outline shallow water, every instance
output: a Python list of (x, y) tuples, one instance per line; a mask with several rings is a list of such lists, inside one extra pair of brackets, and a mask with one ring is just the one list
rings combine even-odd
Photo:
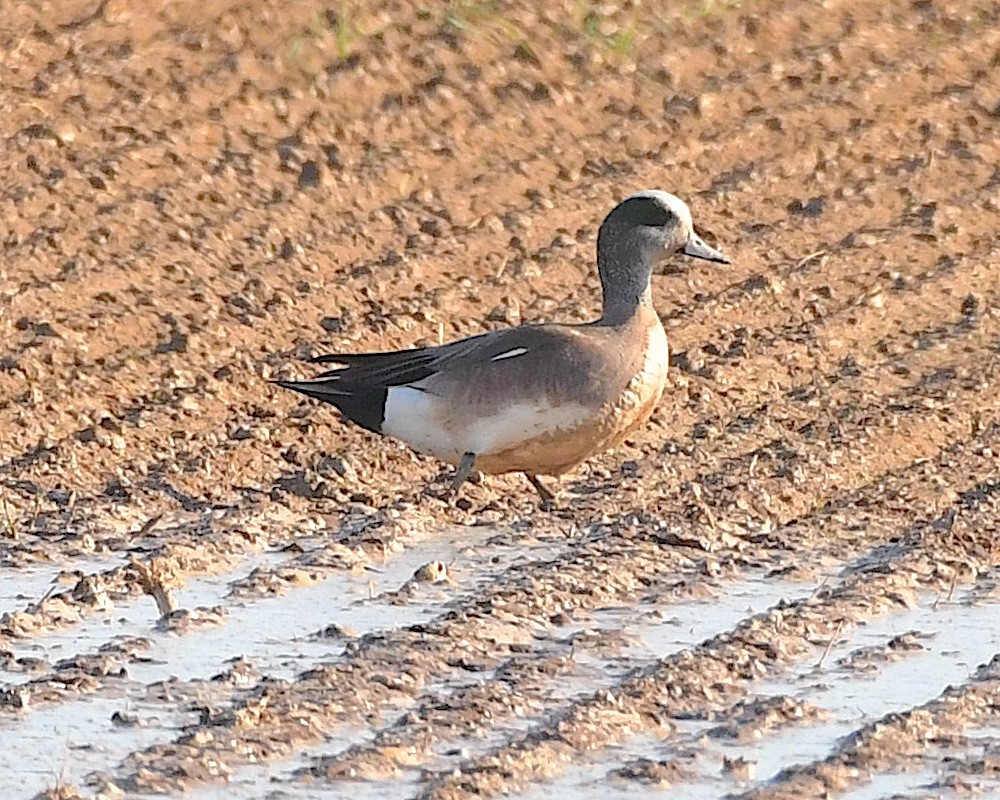
[[(570, 650), (569, 640), (576, 633), (622, 630), (628, 637), (624, 646), (608, 655), (577, 648), (572, 650), (574, 660), (579, 667), (576, 674), (560, 675), (549, 696), (562, 700), (585, 697), (599, 690), (613, 687), (624, 673), (694, 645), (731, 627), (747, 616), (765, 610), (768, 606), (763, 590), (765, 586), (785, 599), (807, 592), (800, 584), (769, 581), (757, 576), (749, 580), (722, 585), (715, 596), (666, 605), (662, 609), (642, 606), (619, 606), (602, 608), (591, 613), (586, 621), (572, 623), (551, 629), (547, 636), (553, 643), (561, 641), (563, 650)], [(481, 755), (506, 742), (520, 738), (545, 717), (544, 713), (537, 717), (515, 717), (498, 720), (486, 737), (459, 737), (442, 741), (434, 748), (438, 758), (431, 768), (443, 773), (460, 767), (463, 761)], [(571, 796), (602, 798), (635, 795), (637, 787), (626, 781), (615, 781), (611, 785), (604, 779), (609, 766), (603, 761), (572, 768), (565, 777), (573, 782)], [(404, 770), (398, 779), (364, 783), (365, 791), (374, 797), (408, 797), (415, 791), (420, 770)], [(540, 785), (526, 790), (525, 797), (556, 797), (568, 787), (562, 779), (552, 786)], [(327, 782), (335, 797), (351, 796), (350, 782)], [(657, 740), (649, 738), (644, 753), (654, 754)], [(315, 755), (331, 755), (339, 751), (327, 746)], [(448, 695), (450, 688), (443, 684), (437, 688), (439, 694)], [(480, 680), (487, 681), (492, 676), (484, 675)], [(626, 752), (624, 748), (610, 753)]]
[[(32, 656), (54, 662), (80, 653), (92, 653), (121, 637), (142, 636), (151, 641), (140, 662), (128, 665), (128, 680), (110, 680), (97, 695), (81, 695), (68, 701), (0, 713), (0, 733), (5, 769), (0, 770), (0, 798), (29, 797), (61, 781), (84, 787), (87, 775), (97, 769), (113, 770), (126, 755), (154, 743), (170, 741), (177, 736), (176, 726), (154, 725), (142, 728), (116, 728), (110, 720), (115, 711), (134, 713), (145, 707), (141, 699), (148, 684), (169, 680), (194, 681), (211, 679), (235, 659), (249, 658), (265, 676), (289, 679), (302, 670), (340, 658), (344, 642), (315, 636), (332, 622), (358, 636), (385, 628), (401, 628), (441, 612), (441, 605), (527, 556), (544, 556), (547, 547), (490, 547), (489, 556), (477, 557), (475, 548), (497, 532), (489, 528), (455, 528), (393, 557), (380, 567), (359, 572), (330, 571), (313, 585), (292, 588), (277, 597), (245, 598), (232, 595), (232, 584), (259, 568), (294, 566), (294, 557), (279, 553), (258, 553), (243, 559), (222, 575), (195, 577), (173, 593), (179, 609), (222, 608), (218, 625), (206, 624), (180, 634), (160, 631), (155, 603), (149, 596), (136, 597), (60, 630), (29, 639), (11, 648), (17, 657)], [(243, 793), (263, 780), (283, 782), (298, 798), (306, 788), (288, 780), (294, 770), (307, 765), (311, 756), (337, 752), (366, 738), (361, 731), (334, 736), (295, 759), (270, 765), (262, 777), (261, 768), (238, 769), (231, 784), (239, 785)], [(30, 570), (25, 582), (6, 582), (4, 600), (13, 611), (46, 594), (59, 570)], [(396, 603), (386, 593), (397, 591), (418, 569), (432, 560), (450, 564), (455, 583), (420, 583), (406, 602)], [(0, 688), (20, 685), (39, 676), (0, 669)]]
[[(752, 744), (732, 743), (705, 735), (718, 723), (681, 721), (677, 738), (666, 743), (642, 736), (603, 751), (588, 763), (575, 765), (553, 782), (533, 787), (523, 795), (527, 798), (602, 798), (660, 796), (690, 800), (741, 792), (773, 781), (784, 768), (826, 758), (846, 735), (888, 713), (917, 706), (936, 698), (948, 685), (965, 682), (978, 666), (1000, 651), (1000, 605), (966, 605), (967, 593), (948, 603), (929, 596), (916, 608), (888, 614), (843, 633), (818, 667), (817, 660), (776, 679), (766, 679), (755, 686), (751, 697), (789, 695), (827, 711), (827, 719), (803, 721), (764, 735)], [(733, 611), (742, 605), (750, 614), (777, 600), (767, 583), (746, 582), (727, 592), (723, 601), (671, 608), (671, 615), (682, 619), (695, 612), (702, 615), (688, 629), (704, 638), (734, 625)], [(696, 743), (699, 756), (693, 764), (681, 759), (686, 768), (695, 770), (697, 777), (666, 789), (608, 775), (611, 771), (634, 759), (671, 760)], [(894, 636), (911, 631), (934, 635), (921, 640), (926, 650), (900, 654), (897, 661), (878, 664), (873, 672), (857, 671), (838, 665), (838, 660), (861, 647), (886, 645)], [(852, 800), (874, 800), (895, 795), (925, 794), (938, 775), (930, 772), (880, 775), (849, 793)], [(684, 640), (668, 625), (641, 627), (645, 647), (668, 656)], [(723, 772), (723, 758), (741, 758), (754, 763), (752, 778), (740, 781)], [(934, 789), (931, 796), (952, 797), (951, 791)], [(794, 597), (796, 586), (792, 583), (784, 597)]]
[[(12, 800), (29, 797), (59, 784), (81, 787), (86, 786), (91, 773), (110, 770), (134, 750), (173, 739), (185, 715), (173, 715), (161, 705), (152, 706), (134, 700), (83, 696), (71, 704), (54, 705), (33, 710), (26, 715), (0, 714), (0, 740), (3, 750), (0, 773), (0, 796)], [(111, 720), (116, 712), (133, 715), (144, 722), (140, 726), (118, 727)]]
[(76, 558), (71, 561), (65, 560), (61, 564), (35, 565), (27, 567), (0, 567), (0, 615), (24, 610), (27, 606), (38, 602), (49, 593), (59, 592), (71, 588), (76, 582), (78, 574), (96, 574), (121, 565), (123, 559), (119, 556), (93, 556), (88, 558)]
[[(738, 755), (758, 761), (758, 777), (765, 782), (790, 765), (824, 758), (844, 735), (891, 712), (924, 704), (941, 694), (947, 686), (964, 682), (975, 670), (1000, 650), (1000, 606), (970, 606), (957, 602), (935, 604), (934, 598), (927, 598), (919, 607), (877, 618), (851, 632), (846, 641), (832, 648), (821, 667), (803, 669), (786, 679), (763, 683), (757, 694), (787, 694), (825, 709), (831, 716), (827, 722), (796, 726), (765, 739), (759, 746), (723, 748), (728, 756)], [(872, 675), (838, 667), (837, 660), (860, 647), (884, 644), (893, 638), (910, 630), (933, 635), (920, 640), (926, 650), (900, 654), (897, 661), (880, 664)]]
[[(56, 659), (93, 651), (121, 636), (143, 636), (152, 642), (140, 663), (130, 664), (126, 680), (112, 679), (96, 694), (0, 715), (0, 734), (9, 768), (0, 771), (0, 797), (28, 797), (61, 781), (80, 787), (96, 788), (87, 776), (98, 770), (113, 772), (128, 753), (177, 738), (180, 725), (193, 717), (142, 700), (148, 684), (169, 680), (205, 682), (239, 658), (250, 659), (265, 676), (282, 679), (342, 656), (343, 641), (315, 636), (333, 622), (359, 636), (385, 628), (401, 628), (430, 617), (520, 560), (546, 558), (547, 545), (480, 547), (494, 532), (488, 529), (455, 529), (393, 557), (377, 569), (354, 572), (329, 571), (314, 585), (290, 588), (282, 595), (250, 598), (232, 594), (232, 586), (255, 570), (296, 566), (296, 555), (262, 552), (243, 559), (223, 575), (194, 578), (174, 594), (180, 609), (223, 608), (220, 624), (195, 627), (182, 635), (160, 631), (152, 598), (138, 597), (68, 628), (18, 644), (16, 654)], [(844, 631), (823, 658), (819, 647), (815, 659), (755, 683), (751, 697), (789, 695), (827, 711), (825, 719), (801, 721), (745, 745), (705, 736), (715, 723), (683, 721), (669, 741), (642, 735), (595, 754), (549, 783), (529, 787), (524, 798), (600, 798), (661, 796), (664, 789), (609, 774), (637, 758), (680, 761), (690, 776), (669, 789), (669, 796), (683, 800), (737, 793), (769, 782), (789, 766), (825, 758), (845, 735), (889, 712), (909, 708), (935, 698), (950, 683), (960, 683), (1000, 649), (1000, 605), (971, 604), (972, 590), (946, 603), (930, 597), (915, 609), (901, 610)], [(576, 669), (552, 682), (549, 701), (564, 703), (616, 685), (628, 672), (694, 646), (781, 601), (808, 597), (813, 586), (757, 576), (720, 585), (711, 597), (674, 603), (657, 602), (599, 608), (580, 620), (538, 632), (538, 648), (572, 656)], [(297, 777), (317, 759), (341, 753), (372, 738), (372, 729), (342, 727), (323, 741), (283, 761), (237, 768), (226, 785), (199, 787), (192, 796), (206, 800), (238, 795), (252, 800), (357, 797), (360, 786), (370, 796), (407, 797), (419, 790), (420, 770), (403, 770), (397, 779), (363, 783), (322, 781), (314, 785)], [(446, 772), (526, 733), (547, 718), (545, 709), (534, 716), (501, 719), (485, 738), (458, 737), (441, 741), (432, 769)], [(852, 800), (926, 795), (937, 774), (879, 775), (850, 793)], [(896, 635), (912, 631), (924, 634), (922, 651), (900, 653), (897, 661), (878, 663), (870, 670), (854, 670), (838, 662), (860, 647), (883, 646)], [(453, 582), (419, 583), (402, 603), (392, 595), (429, 561), (449, 563)], [(42, 596), (58, 573), (38, 570), (19, 589), (8, 588), (4, 601)], [(575, 635), (623, 633), (619, 647), (572, 646)], [(753, 776), (741, 781), (722, 771), (723, 758), (741, 758), (754, 764)], [(145, 727), (118, 728), (110, 721), (115, 711), (155, 718)], [(424, 693), (445, 696), (457, 687), (444, 680)], [(7, 687), (34, 677), (0, 671)], [(941, 789), (931, 796), (952, 796)]]

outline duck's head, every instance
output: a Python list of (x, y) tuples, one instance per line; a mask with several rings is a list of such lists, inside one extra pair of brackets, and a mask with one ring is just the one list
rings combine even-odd
[(689, 207), (676, 196), (660, 190), (645, 190), (627, 197), (610, 212), (599, 229), (597, 245), (597, 259), (603, 294), (603, 321), (608, 324), (619, 324), (631, 318), (643, 303), (650, 302), (650, 278), (655, 267), (668, 256), (677, 253), (727, 265), (731, 261), (720, 251), (706, 244), (694, 230)]
[(616, 260), (624, 259), (638, 266), (637, 259), (644, 266), (652, 267), (669, 255), (677, 253), (714, 262), (730, 264), (729, 257), (704, 242), (694, 229), (690, 209), (680, 198), (661, 190), (644, 190), (623, 199), (608, 215), (601, 226), (598, 236), (599, 261), (604, 256)]

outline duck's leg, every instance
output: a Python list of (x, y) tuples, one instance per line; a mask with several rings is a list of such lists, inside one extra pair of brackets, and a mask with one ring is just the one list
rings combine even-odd
[(453, 492), (458, 490), (459, 488), (472, 473), (475, 465), (476, 455), (470, 452), (466, 452), (462, 457), (457, 467), (457, 469), (451, 483), (451, 489)]
[(549, 511), (554, 507), (556, 497), (540, 480), (536, 475), (525, 473), (525, 475), (529, 481), (536, 490), (540, 496), (542, 501), (541, 505), (542, 510)]

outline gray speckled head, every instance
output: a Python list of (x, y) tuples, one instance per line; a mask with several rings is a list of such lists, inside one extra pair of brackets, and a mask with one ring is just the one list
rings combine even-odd
[(609, 324), (619, 324), (634, 314), (647, 292), (652, 271), (658, 262), (672, 253), (681, 253), (693, 257), (721, 263), (731, 263), (723, 253), (709, 246), (695, 233), (690, 210), (680, 198), (661, 190), (644, 190), (625, 198), (606, 217), (599, 230), (597, 250), (598, 266), (604, 294), (604, 310), (602, 321)]

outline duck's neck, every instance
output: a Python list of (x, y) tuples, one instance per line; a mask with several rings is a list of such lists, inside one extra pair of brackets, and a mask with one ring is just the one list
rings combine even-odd
[(622, 325), (628, 322), (645, 307), (652, 308), (650, 281), (652, 268), (647, 257), (637, 248), (631, 248), (627, 246), (611, 248), (598, 246), (598, 269), (602, 285), (603, 311), (599, 323), (603, 325), (613, 326)]

